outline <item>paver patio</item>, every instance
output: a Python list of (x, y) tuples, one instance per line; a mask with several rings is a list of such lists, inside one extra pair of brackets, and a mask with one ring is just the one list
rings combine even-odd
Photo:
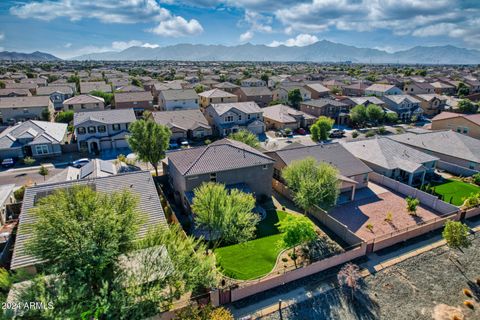
[[(369, 182), (368, 188), (358, 190), (354, 201), (349, 203), (338, 206), (329, 211), (330, 215), (345, 225), (354, 233), (365, 241), (422, 223), (440, 217), (441, 213), (420, 204), (417, 209), (417, 216), (410, 215), (406, 209), (406, 205), (405, 196), (394, 192), (382, 186)], [(392, 222), (385, 221), (386, 215), (390, 212), (392, 216)], [(372, 232), (365, 227), (369, 224), (373, 225)]]

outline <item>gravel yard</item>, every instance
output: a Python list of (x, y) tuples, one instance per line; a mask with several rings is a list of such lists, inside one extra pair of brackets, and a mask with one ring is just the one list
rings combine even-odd
[[(268, 320), (281, 319), (328, 319), (351, 320), (358, 319), (415, 320), (451, 320), (456, 315), (460, 319), (480, 319), (480, 286), (474, 283), (480, 276), (480, 240), (478, 234), (471, 247), (452, 256), (453, 261), (457, 256), (458, 262), (452, 262), (449, 258), (448, 248), (444, 246), (402, 262), (393, 267), (384, 270), (366, 278), (363, 289), (359, 291), (355, 303), (349, 302), (349, 295), (343, 294), (340, 289), (331, 290), (324, 294), (284, 309), (281, 318), (279, 312), (263, 318)], [(465, 288), (471, 290), (474, 296), (469, 298), (461, 291)], [(467, 300), (473, 301), (473, 309), (468, 308), (463, 303)]]

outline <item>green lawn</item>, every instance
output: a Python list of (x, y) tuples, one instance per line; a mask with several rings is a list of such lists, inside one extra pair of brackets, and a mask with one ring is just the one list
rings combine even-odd
[(236, 279), (245, 280), (257, 278), (267, 274), (273, 269), (278, 255), (282, 249), (278, 244), (281, 238), (281, 235), (275, 224), (284, 218), (288, 213), (281, 211), (276, 211), (272, 210), (267, 212), (267, 217), (258, 224), (257, 231), (257, 239), (252, 240), (245, 243), (218, 248), (215, 251), (217, 262), (221, 268), (223, 273), (228, 276)]
[(462, 205), (464, 201), (464, 198), (468, 196), (473, 193), (477, 193), (480, 192), (480, 187), (472, 184), (456, 180), (450, 179), (446, 183), (439, 185), (435, 186), (435, 193), (443, 196), (443, 200), (452, 204), (458, 206)]

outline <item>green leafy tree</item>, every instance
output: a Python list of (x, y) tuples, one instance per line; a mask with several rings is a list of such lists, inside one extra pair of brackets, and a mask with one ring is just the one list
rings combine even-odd
[(171, 131), (168, 127), (158, 124), (152, 121), (146, 121), (142, 119), (130, 124), (129, 128), (130, 134), (128, 138), (128, 143), (133, 152), (134, 152), (141, 161), (150, 163), (154, 167), (156, 175), (158, 176), (158, 164), (165, 154), (165, 152), (168, 148), (171, 135)]
[(136, 78), (133, 78), (131, 82), (132, 85), (137, 86), (143, 88), (143, 85), (140, 79)]
[(448, 220), (445, 224), (442, 234), (443, 239), (444, 239), (449, 247), (453, 249), (457, 249), (462, 250), (460, 249), (468, 247), (472, 244), (468, 237), (469, 233), (469, 227), (461, 222), (457, 221)]
[(73, 120), (74, 115), (74, 111), (60, 111), (56, 116), (55, 121), (59, 123), (66, 123), (68, 124), (72, 122)]
[(478, 106), (468, 99), (463, 99), (458, 102), (458, 111), (461, 113), (468, 114), (472, 114), (477, 112)]
[(45, 182), (46, 177), (49, 173), (49, 172), (48, 168), (43, 165), (41, 165), (38, 172), (41, 176), (43, 176)]
[(382, 120), (384, 116), (384, 112), (382, 108), (377, 105), (373, 104), (369, 104), (366, 109), (366, 113), (368, 120), (373, 122), (373, 123), (377, 124)]
[(308, 218), (304, 216), (294, 215), (288, 215), (277, 224), (278, 228), (282, 233), (282, 239), (281, 241), (283, 246), (288, 248), (293, 247), (291, 256), (295, 263), (296, 268), (297, 267), (296, 260), (296, 247), (298, 246), (314, 240), (318, 237), (314, 226), (312, 222)]
[(80, 92), (80, 77), (79, 79), (78, 75), (71, 75), (67, 80), (68, 83), (75, 83), (76, 87), (76, 91), (79, 92)]
[(0, 81), (0, 89), (4, 89), (6, 85), (5, 84), (3, 81)]
[(194, 89), (197, 94), (201, 93), (205, 91), (205, 87), (201, 84), (200, 84), (196, 86), (195, 87)]
[(457, 95), (461, 98), (465, 96), (469, 95), (470, 91), (469, 87), (464, 83), (462, 82), (460, 82), (457, 87)]
[(350, 110), (349, 117), (353, 124), (359, 127), (363, 127), (368, 118), (367, 116), (366, 107), (363, 105), (357, 105)]
[(52, 301), (56, 307), (52, 310), (32, 310), (29, 318), (40, 318), (71, 319), (75, 318), (94, 319), (137, 319), (150, 317), (165, 310), (173, 301), (187, 292), (213, 286), (216, 282), (212, 258), (203, 254), (204, 248), (200, 241), (186, 236), (178, 225), (167, 228), (162, 226), (149, 230), (143, 239), (137, 241), (139, 228), (143, 220), (142, 213), (138, 211), (137, 197), (126, 191), (108, 194), (100, 193), (87, 186), (76, 186), (71, 188), (59, 190), (52, 194), (40, 199), (32, 210), (37, 222), (32, 225), (32, 239), (27, 245), (28, 252), (43, 261), (45, 270), (55, 277), (55, 281), (48, 280), (41, 275), (32, 285), (24, 290), (21, 301)]
[(398, 114), (394, 112), (387, 112), (389, 113), (385, 113), (385, 121), (389, 123), (396, 123), (398, 120)]
[(51, 117), (51, 113), (49, 109), (47, 108), (46, 108), (42, 110), (41, 117), (43, 121), (50, 121)]
[(268, 84), (269, 78), (268, 74), (265, 73), (261, 75), (261, 80)]
[(318, 119), (310, 128), (312, 140), (317, 142), (320, 141), (324, 141), (328, 139), (330, 130), (332, 129), (334, 124), (334, 120), (330, 118), (323, 116), (322, 116), (318, 118)]
[(96, 96), (104, 99), (105, 103), (105, 105), (111, 105), (113, 101), (114, 97), (113, 93), (109, 93), (101, 91), (96, 90), (91, 92), (90, 91), (90, 95)]
[(247, 130), (243, 129), (240, 130), (234, 133), (232, 133), (227, 137), (230, 139), (242, 142), (254, 148), (258, 147), (260, 142), (257, 136), (251, 132)]
[(223, 184), (210, 182), (202, 185), (194, 190), (194, 194), (192, 210), (195, 214), (195, 222), (198, 227), (206, 231), (213, 250), (222, 242), (231, 243), (239, 243), (247, 241), (254, 237), (256, 229), (256, 225), (259, 221), (258, 215), (252, 212), (255, 206), (255, 200), (253, 196), (235, 189), (228, 191)]
[(328, 209), (335, 205), (339, 194), (340, 183), (338, 177), (338, 170), (330, 164), (323, 162), (319, 164), (311, 156), (301, 160), (293, 161), (286, 167), (282, 171), (282, 177), (285, 181), (287, 186), (294, 194), (293, 199), (296, 204), (306, 212), (316, 206), (318, 206), (324, 209)]
[(294, 89), (288, 92), (288, 104), (294, 108), (298, 109), (300, 104), (303, 100), (300, 90), (301, 89)]

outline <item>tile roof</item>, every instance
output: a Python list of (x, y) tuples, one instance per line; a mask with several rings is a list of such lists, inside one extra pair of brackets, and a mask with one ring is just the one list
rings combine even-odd
[(309, 83), (304, 86), (316, 92), (322, 93), (324, 92), (328, 92), (331, 90), (329, 89), (320, 83)]
[(331, 164), (337, 168), (343, 176), (349, 177), (366, 173), (371, 172), (372, 170), (348, 151), (340, 143), (331, 143), (327, 144), (319, 144), (311, 146), (293, 146), (279, 150), (275, 152), (287, 166), (293, 161), (303, 159), (307, 157), (312, 157), (319, 162), (325, 162)]
[(210, 90), (209, 90), (198, 94), (199, 96), (209, 98), (231, 97), (238, 97), (235, 95), (217, 88), (214, 89)]
[(74, 113), (73, 123), (75, 127), (87, 121), (94, 121), (108, 124), (129, 123), (134, 122), (136, 119), (133, 109), (116, 109), (112, 110), (91, 111), (83, 112), (78, 112)]
[(376, 83), (364, 89), (367, 91), (370, 91), (385, 92), (395, 87), (394, 85), (388, 84), (383, 84)]
[(51, 86), (41, 87), (37, 88), (36, 94), (40, 96), (41, 95), (49, 95), (55, 92), (57, 92), (65, 94), (73, 94), (73, 89), (69, 86), (63, 86), (57, 85), (59, 86)]
[(215, 111), (220, 116), (229, 111), (232, 109), (236, 109), (245, 113), (262, 113), (263, 111), (258, 105), (258, 104), (252, 101), (248, 102), (238, 102), (226, 103), (212, 104), (210, 105)]
[(166, 101), (181, 100), (191, 100), (198, 99), (198, 94), (192, 89), (168, 89), (170, 90), (165, 90), (161, 91), (163, 96)]
[(239, 90), (243, 91), (243, 93), (247, 96), (267, 96), (272, 95), (272, 94), (271, 90), (264, 86), (260, 86), (262, 87), (240, 87)]
[(20, 108), (31, 107), (46, 107), (50, 105), (50, 98), (47, 96), (27, 96), (23, 97), (10, 97), (0, 98), (0, 108), (11, 108), (16, 107)]
[(97, 103), (103, 103), (105, 102), (103, 98), (91, 95), (84, 94), (80, 94), (82, 95), (75, 96), (64, 101), (63, 104), (66, 105), (82, 104)]
[(264, 118), (268, 118), (280, 123), (294, 123), (298, 120), (293, 116), (302, 117), (309, 119), (315, 119), (316, 117), (282, 104), (270, 106), (262, 109)]
[(152, 101), (153, 97), (150, 91), (133, 91), (129, 92), (116, 92), (114, 95), (114, 99), (116, 103), (128, 102), (147, 101)]
[(110, 85), (102, 81), (99, 81), (95, 82), (80, 82), (80, 92), (83, 93), (89, 93), (93, 91), (112, 92), (111, 87)]
[(438, 160), (438, 158), (412, 148), (387, 138), (376, 138), (372, 139), (349, 142), (343, 144), (346, 149), (356, 157), (362, 160), (386, 169), (396, 169), (398, 168), (408, 172), (414, 172), (422, 167), (424, 163)]
[(248, 167), (270, 164), (274, 162), (271, 158), (265, 155), (261, 152), (247, 145), (237, 141), (228, 139), (222, 139), (206, 146), (174, 151), (167, 153), (168, 162), (176, 167), (180, 174), (187, 176), (231, 170)]
[(344, 103), (343, 102), (331, 99), (321, 98), (320, 99), (310, 100), (302, 102), (301, 103), (301, 104), (314, 107), (318, 107), (320, 108), (328, 105), (332, 105), (338, 107), (345, 107), (348, 105)]
[(180, 128), (186, 130), (193, 130), (199, 127), (210, 128), (210, 125), (201, 111), (197, 109), (193, 109), (189, 110), (167, 111), (153, 112), (152, 111), (152, 115), (155, 122), (159, 124), (164, 125), (170, 128), (175, 127)]
[(407, 133), (393, 136), (389, 138), (397, 142), (442, 154), (473, 162), (480, 163), (480, 140), (449, 130), (444, 131), (435, 131), (421, 134)]
[(367, 96), (365, 97), (348, 97), (348, 99), (352, 101), (356, 104), (365, 104), (366, 102), (374, 104), (381, 105), (385, 104), (385, 102), (377, 97), (373, 96)]
[(5, 149), (15, 147), (19, 147), (22, 145), (17, 140), (21, 138), (33, 139), (27, 144), (50, 143), (61, 143), (63, 140), (67, 132), (67, 124), (42, 121), (30, 120), (25, 122), (19, 123), (14, 126), (8, 128), (0, 133), (0, 149)]
[(39, 195), (66, 188), (76, 185), (88, 185), (93, 187), (97, 192), (110, 193), (125, 190), (129, 190), (133, 194), (139, 197), (138, 210), (146, 216), (146, 221), (140, 228), (138, 235), (140, 238), (145, 236), (149, 228), (155, 225), (166, 225), (167, 223), (151, 173), (147, 171), (140, 171), (135, 172), (108, 176), (94, 179), (82, 180), (76, 180), (50, 184), (42, 184), (32, 187), (26, 189), (21, 211), (16, 241), (11, 264), (11, 269), (16, 269), (33, 265), (42, 262), (37, 258), (30, 255), (25, 252), (25, 243), (31, 238), (31, 224), (35, 222), (35, 218), (32, 214), (30, 209), (34, 207), (35, 200)]
[(409, 101), (411, 103), (419, 103), (421, 102), (417, 99), (409, 95), (400, 94), (398, 95), (385, 95), (384, 98), (389, 100), (397, 104), (399, 104), (403, 102), (405, 100)]

